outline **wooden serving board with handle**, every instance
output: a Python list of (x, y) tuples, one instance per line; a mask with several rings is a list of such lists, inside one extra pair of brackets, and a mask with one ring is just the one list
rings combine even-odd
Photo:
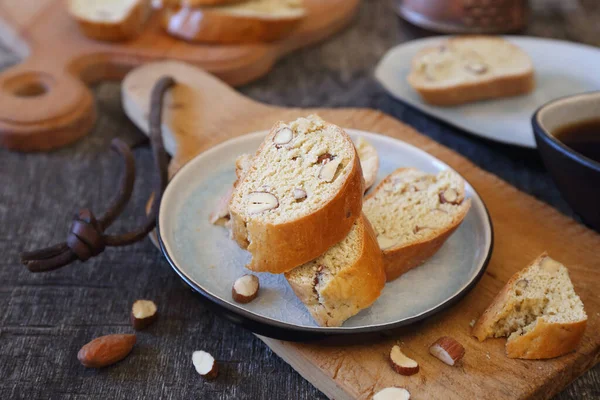
[[(550, 207), (475, 166), (470, 161), (381, 112), (367, 109), (290, 109), (264, 105), (242, 96), (216, 78), (194, 67), (176, 62), (151, 63), (133, 71), (125, 79), (122, 88), (123, 105), (127, 114), (142, 130), (146, 131), (149, 95), (154, 82), (162, 75), (171, 74), (179, 83), (167, 97), (164, 113), (164, 132), (167, 150), (172, 154), (171, 174), (200, 152), (233, 137), (255, 131), (268, 129), (278, 120), (289, 120), (315, 112), (325, 119), (341, 126), (379, 133), (403, 140), (426, 151), (450, 165), (470, 182), (485, 201), (494, 224), (495, 247), (488, 269), (479, 284), (456, 306), (404, 331), (379, 335), (367, 343), (346, 345), (338, 338), (336, 343), (292, 343), (260, 337), (268, 346), (329, 397), (336, 399), (370, 399), (374, 393), (388, 386), (401, 386), (407, 388), (415, 399), (546, 399), (557, 393), (578, 376), (598, 362), (600, 357), (600, 298), (597, 293), (600, 282), (600, 236)], [(504, 354), (505, 339), (491, 339), (481, 343), (470, 335), (470, 323), (477, 318), (511, 275), (523, 268), (543, 251), (567, 265), (577, 292), (583, 300), (589, 319), (584, 339), (576, 352), (552, 360), (532, 361), (509, 359)], [(428, 347), (441, 336), (452, 336), (465, 346), (466, 354), (460, 366), (450, 367), (429, 355)], [(388, 362), (389, 351), (395, 343), (400, 343), (407, 354), (420, 362), (420, 373), (410, 377), (400, 376), (393, 371)]]
[(0, 146), (23, 151), (48, 150), (69, 144), (86, 134), (94, 124), (96, 115), (92, 96), (87, 86), (101, 80), (120, 79), (133, 67), (152, 60), (169, 59), (183, 60), (203, 68), (232, 85), (240, 85), (251, 81), (267, 73), (278, 58), (296, 49), (320, 41), (338, 31), (349, 23), (357, 12), (359, 0), (303, 0), (309, 14), (291, 35), (275, 43), (220, 46), (193, 44), (170, 37), (162, 31), (157, 14), (149, 22), (144, 31), (134, 40), (121, 43), (104, 43), (86, 38), (79, 30), (77, 24), (68, 14), (65, 0), (3, 0), (0, 4), (0, 35), (3, 41), (26, 58), (24, 62), (0, 73)]

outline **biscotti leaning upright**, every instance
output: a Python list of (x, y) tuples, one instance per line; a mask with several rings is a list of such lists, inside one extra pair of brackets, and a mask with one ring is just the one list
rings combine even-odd
[(500, 37), (488, 36), (465, 36), (449, 39), (440, 45), (423, 49), (413, 58), (411, 71), (407, 79), (409, 83), (427, 103), (442, 106), (449, 106), (489, 99), (520, 95), (531, 92), (535, 86), (533, 65), (528, 55), (518, 47)]
[(317, 116), (311, 116), (288, 123), (280, 122), (275, 125), (264, 140), (253, 159), (248, 171), (235, 187), (230, 204), (232, 234), (237, 243), (251, 253), (252, 258), (247, 268), (259, 272), (284, 273), (318, 257), (331, 247), (346, 237), (361, 212), (364, 183), (360, 163), (353, 143), (344, 130), (337, 126), (326, 122)]
[(356, 221), (351, 231), (343, 240), (332, 247), (321, 256), (285, 274), (286, 279), (294, 292), (305, 305), (310, 313), (319, 325), (330, 327), (340, 326), (349, 318), (372, 305), (380, 295), (385, 285), (386, 277), (382, 255), (372, 226), (363, 214)]
[(434, 175), (412, 168), (400, 168), (389, 175), (366, 197), (363, 210), (376, 232), (378, 241), (383, 253), (385, 269), (388, 281), (392, 281), (411, 269), (420, 265), (436, 253), (463, 221), (471, 205), (471, 199), (465, 197), (465, 182), (458, 174), (450, 170), (446, 170)]

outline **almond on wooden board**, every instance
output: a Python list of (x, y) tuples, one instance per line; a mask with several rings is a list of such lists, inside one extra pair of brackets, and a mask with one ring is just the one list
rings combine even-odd
[(371, 400), (410, 400), (410, 392), (404, 388), (396, 387), (389, 387), (383, 389), (375, 394)]
[(89, 368), (102, 368), (113, 364), (125, 358), (132, 350), (136, 342), (136, 335), (132, 334), (113, 334), (96, 338), (82, 347), (78, 353), (78, 358), (82, 365)]
[(408, 376), (416, 374), (419, 370), (419, 366), (417, 362), (403, 354), (403, 353), (398, 345), (394, 345), (390, 353), (390, 360), (393, 368), (397, 373), (401, 375)]
[(448, 365), (453, 366), (462, 359), (465, 353), (465, 350), (463, 346), (453, 338), (445, 336), (440, 338), (431, 346), (429, 350), (432, 355)]

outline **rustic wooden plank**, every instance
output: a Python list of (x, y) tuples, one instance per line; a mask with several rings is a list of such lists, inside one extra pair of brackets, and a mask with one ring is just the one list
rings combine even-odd
[[(318, 391), (252, 335), (214, 316), (179, 281), (149, 242), (122, 249), (112, 249), (96, 260), (47, 275), (31, 275), (18, 264), (18, 250), (46, 245), (55, 240), (63, 240), (73, 212), (84, 205), (100, 212), (107, 203), (120, 170), (117, 159), (108, 149), (111, 138), (118, 137), (133, 141), (139, 134), (121, 110), (118, 84), (102, 84), (94, 91), (100, 118), (91, 134), (73, 146), (48, 154), (20, 154), (0, 149), (0, 293), (0, 399), (102, 399), (111, 398), (144, 399), (148, 398), (183, 399), (195, 398), (216, 399), (326, 399)], [(267, 77), (241, 89), (250, 97), (271, 104), (294, 106), (374, 107), (408, 123), (437, 141), (459, 152), (478, 165), (569, 215), (573, 215), (547, 174), (536, 152), (484, 141), (437, 122), (387, 96), (371, 77), (372, 67), (387, 49), (400, 41), (422, 36), (423, 32), (400, 22), (391, 12), (387, 1), (368, 1), (363, 7), (354, 27), (324, 44), (295, 54), (283, 60)], [(66, 321), (74, 321), (88, 314), (94, 315), (96, 325), (70, 327), (70, 322), (54, 327), (60, 334), (50, 340), (38, 330), (7, 333), (4, 329), (5, 308), (10, 304), (12, 291), (18, 286), (51, 281), (55, 284), (89, 285), (95, 282), (121, 287), (120, 279), (133, 284), (116, 297), (112, 291), (104, 296), (105, 308), (62, 303), (52, 311)], [(119, 306), (107, 304), (132, 302), (140, 296), (155, 299), (167, 315), (140, 339), (140, 346), (124, 364), (99, 372), (82, 370), (76, 360), (76, 350), (90, 338), (109, 332), (101, 326), (107, 318), (116, 318)], [(552, 6), (544, 7), (548, 0), (532, 0), (536, 9), (528, 33), (596, 44), (600, 34), (581, 36), (581, 32), (597, 32), (600, 9), (597, 0), (551, 0)], [(213, 352), (224, 364), (224, 373), (216, 382), (206, 383), (198, 379), (190, 363), (190, 352), (202, 348)], [(126, 229), (141, 221), (152, 177), (146, 172), (139, 174), (131, 206), (113, 229)], [(563, 390), (556, 400), (600, 398), (600, 365)], [(141, 148), (135, 152), (139, 170), (150, 171), (152, 163), (150, 151)], [(0, 66), (4, 67), (18, 60), (0, 45)], [(570, 4), (571, 11), (556, 7), (558, 3)], [(121, 318), (126, 322), (128, 310), (122, 310)], [(47, 355), (49, 362), (39, 358), (38, 354)]]
[[(470, 295), (451, 309), (417, 326), (355, 345), (299, 344), (263, 339), (267, 345), (273, 345), (276, 352), (331, 398), (368, 400), (379, 390), (388, 386), (402, 385), (416, 395), (432, 399), (486, 399), (509, 398), (546, 399), (557, 393), (575, 377), (595, 365), (600, 357), (600, 341), (598, 319), (590, 318), (586, 334), (576, 353), (543, 362), (536, 361), (510, 360), (504, 355), (504, 340), (489, 340), (482, 344), (470, 336), (470, 322), (478, 318), (508, 278), (545, 251), (568, 266), (571, 278), (590, 315), (600, 314), (600, 300), (595, 293), (600, 283), (600, 275), (592, 273), (600, 267), (596, 249), (600, 248), (600, 235), (561, 215), (555, 210), (518, 191), (496, 177), (477, 168), (466, 159), (434, 142), (405, 125), (375, 110), (363, 109), (289, 109), (265, 105), (241, 96), (222, 82), (198, 68), (178, 62), (169, 61), (142, 66), (129, 73), (122, 84), (122, 101), (126, 114), (147, 134), (150, 93), (156, 81), (166, 75), (172, 76), (178, 84), (170, 93), (163, 115), (165, 144), (172, 153), (171, 174), (198, 154), (216, 144), (248, 132), (268, 129), (275, 121), (286, 121), (313, 113), (341, 126), (389, 135), (414, 145), (441, 159), (464, 176), (484, 200), (494, 223), (495, 247), (486, 274)], [(427, 348), (441, 336), (452, 336), (465, 346), (467, 354), (461, 368), (447, 368), (428, 354)], [(390, 349), (396, 342), (402, 342), (405, 349), (420, 361), (420, 373), (410, 378), (401, 377), (390, 368), (388, 358)], [(568, 247), (563, 244), (566, 236), (572, 241)]]

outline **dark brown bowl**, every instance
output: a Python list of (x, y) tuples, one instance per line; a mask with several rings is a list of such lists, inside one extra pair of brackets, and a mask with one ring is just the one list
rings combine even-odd
[(557, 99), (545, 104), (536, 111), (532, 118), (533, 129), (538, 148), (544, 163), (562, 194), (573, 210), (581, 217), (583, 221), (597, 231), (600, 231), (600, 163), (588, 158), (565, 145), (554, 136), (554, 132), (564, 126), (587, 120), (600, 118), (600, 92), (591, 92)]

